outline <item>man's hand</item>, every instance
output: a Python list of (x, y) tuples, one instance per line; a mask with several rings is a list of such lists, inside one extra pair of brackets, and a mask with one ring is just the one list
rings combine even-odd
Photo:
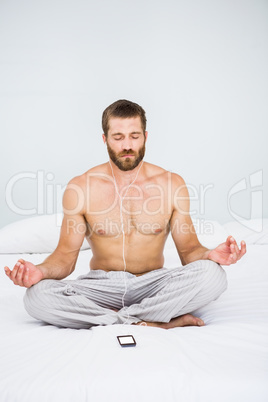
[(223, 265), (228, 265), (236, 263), (246, 252), (246, 244), (243, 240), (241, 243), (241, 248), (240, 250), (235, 240), (232, 236), (228, 236), (227, 240), (223, 243), (218, 246), (214, 249), (209, 251), (207, 257), (207, 258), (216, 262)]
[(11, 271), (6, 265), (5, 268), (5, 272), (8, 277), (12, 280), (15, 285), (17, 285), (28, 288), (37, 283), (41, 280), (44, 279), (44, 275), (40, 268), (39, 268), (30, 262), (26, 261), (20, 258)]

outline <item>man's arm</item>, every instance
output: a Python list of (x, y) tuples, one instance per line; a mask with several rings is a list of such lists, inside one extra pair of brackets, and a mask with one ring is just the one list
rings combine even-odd
[(241, 250), (232, 236), (228, 236), (227, 240), (214, 249), (211, 250), (201, 245), (197, 237), (193, 223), (189, 213), (190, 207), (190, 200), (187, 187), (183, 179), (179, 175), (172, 174), (172, 187), (176, 189), (173, 192), (173, 213), (171, 217), (170, 224), (171, 233), (181, 260), (182, 264), (185, 265), (191, 262), (202, 259), (209, 259), (224, 265), (229, 265), (238, 261), (246, 252), (246, 246), (245, 242), (241, 241)]
[(170, 222), (170, 226), (171, 234), (177, 249), (180, 258), (183, 265), (185, 265), (196, 260), (203, 259), (207, 259), (207, 256), (210, 250), (202, 246), (199, 241), (191, 218), (189, 213), (190, 205), (189, 193), (186, 185), (183, 179), (179, 175), (173, 174), (172, 175), (173, 201), (173, 211)]
[(80, 248), (83, 242), (86, 231), (86, 223), (84, 217), (84, 200), (80, 200), (83, 193), (80, 180), (75, 178), (69, 182), (65, 191), (63, 198), (63, 208), (64, 214), (59, 241), (57, 247), (53, 253), (45, 259), (43, 263), (36, 265), (21, 259), (17, 262), (12, 270), (5, 266), (5, 271), (7, 275), (15, 284), (20, 286), (29, 287), (43, 279), (62, 279), (68, 276), (75, 268)]
[(47, 258), (46, 258), (42, 264), (36, 265), (43, 271), (45, 279), (63, 279), (74, 271), (79, 252), (83, 242), (86, 231), (86, 222), (84, 216), (84, 200), (80, 199), (84, 197), (81, 185), (78, 179), (73, 179), (68, 184), (63, 197), (63, 209), (64, 215), (60, 234), (60, 238), (56, 250)]

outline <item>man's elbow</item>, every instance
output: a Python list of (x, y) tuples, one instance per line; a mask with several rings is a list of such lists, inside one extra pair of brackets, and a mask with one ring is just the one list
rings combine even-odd
[(182, 265), (186, 265), (190, 263), (201, 259), (205, 259), (206, 252), (209, 250), (200, 244), (193, 247), (191, 248), (186, 251), (182, 252), (179, 253), (180, 258), (182, 263)]

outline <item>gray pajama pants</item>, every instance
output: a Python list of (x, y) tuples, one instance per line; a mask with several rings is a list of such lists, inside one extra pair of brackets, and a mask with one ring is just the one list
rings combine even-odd
[[(163, 322), (167, 323), (173, 318), (195, 310), (218, 298), (227, 288), (226, 273), (220, 265), (210, 260), (199, 260), (178, 268), (161, 268), (140, 276), (136, 276), (128, 272), (118, 271), (107, 272), (100, 270), (92, 270), (87, 274), (79, 277), (75, 280), (53, 280), (47, 279), (41, 281), (27, 290), (24, 299), (25, 308), (32, 317), (57, 326), (73, 328), (88, 328), (98, 325), (121, 324), (132, 324), (140, 321)], [(127, 290), (124, 300), (124, 308), (122, 304), (122, 297), (125, 291), (125, 280), (127, 284)]]

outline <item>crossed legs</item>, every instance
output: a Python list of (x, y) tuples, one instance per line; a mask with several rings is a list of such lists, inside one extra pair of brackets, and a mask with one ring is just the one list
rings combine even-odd
[[(175, 326), (194, 325), (204, 325), (203, 321), (199, 318), (193, 316), (189, 313), (201, 307), (218, 298), (227, 287), (226, 274), (221, 266), (209, 260), (199, 260), (182, 267), (170, 269), (162, 268), (138, 277), (134, 275), (120, 271), (105, 272), (101, 271), (92, 271), (74, 281), (66, 280), (45, 280), (41, 281), (27, 290), (24, 299), (25, 307), (29, 314), (35, 318), (60, 327), (81, 328), (88, 328), (98, 325), (123, 324), (136, 324), (143, 323), (164, 328), (171, 328)], [(124, 283), (124, 275), (126, 275), (128, 288), (125, 299), (125, 307), (122, 306), (122, 296), (125, 290)]]

